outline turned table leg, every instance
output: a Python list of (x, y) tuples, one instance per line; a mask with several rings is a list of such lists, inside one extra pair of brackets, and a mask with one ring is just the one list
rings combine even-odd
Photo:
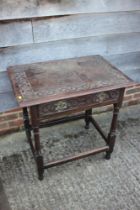
[(92, 109), (88, 109), (90, 110), (86, 110), (85, 113), (85, 120), (86, 126), (85, 124), (85, 129), (89, 129), (89, 125), (91, 120), (90, 121), (92, 114)]
[(31, 135), (31, 127), (29, 117), (28, 110), (25, 106), (25, 108), (23, 108), (23, 112), (24, 126), (26, 134), (27, 139), (30, 145), (31, 149), (34, 155), (35, 150), (34, 152), (34, 148)]
[(119, 106), (118, 104), (114, 104), (113, 116), (111, 124), (110, 131), (108, 135), (107, 141), (109, 146), (109, 149), (106, 153), (106, 159), (110, 159), (111, 155), (111, 154), (113, 151), (115, 143), (116, 135), (117, 120), (119, 112)]
[(30, 109), (31, 119), (32, 127), (34, 136), (35, 146), (35, 158), (37, 165), (38, 172), (39, 178), (39, 180), (43, 180), (44, 168), (43, 160), (43, 156), (41, 154), (40, 140), (39, 127), (39, 113), (38, 106), (32, 106)]
[(109, 147), (109, 149), (106, 153), (106, 159), (110, 159), (111, 158), (111, 154), (113, 151), (115, 143), (116, 137), (116, 132), (117, 122), (119, 111), (119, 110), (121, 107), (123, 99), (125, 89), (123, 87), (120, 91), (120, 93), (119, 98), (117, 103), (113, 104), (113, 115), (110, 129), (107, 139), (107, 143)]

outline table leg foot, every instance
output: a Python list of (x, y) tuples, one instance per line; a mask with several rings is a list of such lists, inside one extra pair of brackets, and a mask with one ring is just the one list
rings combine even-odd
[(89, 129), (89, 124), (86, 124), (85, 127), (85, 129)]
[(43, 157), (40, 155), (36, 157), (37, 166), (38, 174), (38, 178), (40, 181), (43, 180), (44, 176), (44, 170)]
[(38, 174), (38, 176), (39, 180), (43, 180), (44, 168), (43, 157), (41, 153), (40, 137), (39, 130), (39, 107), (37, 106), (33, 106), (30, 108), (31, 120), (32, 126), (34, 137), (35, 147), (35, 151), (34, 153), (37, 166)]
[(110, 152), (106, 152), (105, 158), (106, 160), (110, 160), (111, 158), (111, 153)]
[(39, 174), (38, 177), (38, 178), (41, 182), (44, 178), (44, 175), (43, 174)]
[(106, 158), (108, 161), (111, 157), (111, 153), (113, 152), (116, 138), (116, 131), (117, 121), (119, 110), (119, 104), (114, 104), (113, 116), (110, 129), (110, 133), (109, 131), (107, 142), (108, 142), (109, 149), (106, 154)]

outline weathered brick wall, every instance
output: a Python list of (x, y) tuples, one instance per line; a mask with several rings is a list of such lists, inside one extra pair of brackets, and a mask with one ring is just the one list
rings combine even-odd
[(1, 134), (6, 134), (12, 132), (17, 131), (23, 128), (23, 121), (22, 112), (21, 110), (17, 110), (13, 112), (0, 113), (0, 134), (3, 135)]
[(126, 106), (138, 104), (140, 103), (140, 85), (135, 85), (137, 86), (134, 86), (130, 88), (126, 89), (125, 93), (123, 106)]
[[(21, 130), (23, 129), (23, 125), (22, 110), (17, 110), (13, 112), (8, 112), (0, 114), (0, 135), (5, 134), (16, 131)], [(123, 106), (127, 106), (131, 105), (140, 104), (140, 85), (136, 85), (136, 86), (131, 87), (127, 89), (126, 88), (124, 99)], [(112, 107), (113, 106), (109, 106), (107, 107), (101, 108), (96, 111), (98, 112), (103, 111), (107, 111), (111, 109)]]

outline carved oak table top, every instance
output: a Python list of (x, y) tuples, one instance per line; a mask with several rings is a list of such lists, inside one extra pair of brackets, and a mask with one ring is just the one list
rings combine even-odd
[(8, 73), (12, 82), (13, 87), (15, 95), (20, 107), (30, 106), (32, 105), (39, 104), (61, 99), (74, 97), (82, 95), (86, 95), (91, 93), (95, 93), (104, 90), (108, 90), (120, 88), (129, 86), (131, 84), (132, 86), (132, 81), (124, 75), (102, 57), (100, 56), (90, 56), (88, 57), (84, 57), (64, 60), (39, 63), (33, 64), (21, 65), (8, 68)]
[[(125, 88), (133, 84), (133, 82), (117, 69), (100, 56), (91, 56), (85, 57), (64, 60), (47, 62), (9, 67), (8, 71), (19, 106), (23, 108), (24, 124), (27, 138), (36, 161), (39, 179), (42, 180), (45, 169), (71, 161), (102, 152), (106, 152), (106, 159), (110, 159), (115, 143), (116, 134), (117, 118), (123, 99)], [(60, 160), (55, 160), (44, 165), (43, 155), (41, 153), (40, 138), (39, 129), (44, 118), (44, 115), (47, 120), (50, 116), (54, 116), (54, 121), (47, 125), (52, 125), (72, 120), (84, 119), (86, 124), (84, 128), (89, 129), (89, 124), (93, 124), (94, 126), (105, 141), (105, 147), (97, 148)], [(100, 106), (109, 105), (113, 104), (113, 115), (110, 128), (108, 135), (107, 136), (92, 116), (92, 108)], [(66, 119), (62, 118), (57, 121), (57, 115), (61, 115), (65, 113)], [(85, 111), (84, 114), (67, 117), (71, 114), (79, 113), (81, 111)], [(28, 111), (30, 111), (30, 118), (28, 112)]]

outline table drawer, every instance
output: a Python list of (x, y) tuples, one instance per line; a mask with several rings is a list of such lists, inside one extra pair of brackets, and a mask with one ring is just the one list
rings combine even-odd
[(40, 116), (48, 115), (58, 113), (64, 112), (77, 109), (81, 110), (83, 107), (83, 109), (90, 106), (99, 105), (99, 104), (103, 105), (108, 102), (116, 101), (117, 102), (119, 98), (120, 90), (118, 89), (116, 90), (107, 91), (93, 94), (91, 94), (87, 95), (73, 98), (69, 99), (66, 99), (57, 101), (39, 105), (39, 108)]

